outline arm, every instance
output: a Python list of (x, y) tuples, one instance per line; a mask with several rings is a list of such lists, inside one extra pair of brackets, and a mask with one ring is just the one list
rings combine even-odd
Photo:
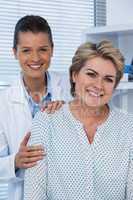
[[(47, 156), (46, 156), (42, 159), (44, 160), (39, 161), (36, 166), (33, 167), (28, 169), (25, 171), (24, 186), (24, 200), (38, 200), (42, 199), (45, 200), (47, 199), (46, 194), (46, 189), (47, 182), (46, 184), (47, 178)], [(45, 146), (45, 150), (47, 149), (45, 145), (45, 136), (49, 129), (48, 126), (47, 119), (45, 114), (38, 112), (40, 113), (37, 113), (33, 121), (33, 123), (31, 131), (30, 145), (40, 144), (41, 145)]]
[(31, 133), (29, 133), (31, 132), (27, 133), (20, 145), (19, 151), (18, 152), (15, 156), (15, 167), (16, 171), (18, 169), (25, 169), (30, 168), (36, 165), (37, 163), (37, 161), (41, 160), (45, 154), (44, 155), (44, 150), (42, 146), (40, 145), (29, 146), (28, 144), (29, 138), (30, 140)]
[(15, 154), (13, 154), (9, 155), (9, 151), (8, 142), (6, 137), (4, 133), (4, 127), (3, 129), (1, 122), (0, 125), (0, 181), (6, 181), (10, 179), (16, 178), (15, 171), (15, 166), (14, 162), (15, 158)]
[(127, 197), (126, 195), (126, 200), (133, 200), (133, 147), (130, 153), (130, 160), (128, 173), (127, 184), (127, 188), (125, 189), (127, 189), (126, 193)]
[[(3, 181), (7, 181), (11, 179), (15, 182), (18, 178), (22, 178), (23, 180), (23, 175), (24, 171), (19, 169), (23, 169), (31, 167), (35, 165), (36, 165), (37, 161), (43, 158), (44, 153), (42, 148), (43, 147), (39, 145), (33, 146), (27, 146), (28, 141), (30, 137), (30, 133), (26, 134), (26, 135), (20, 145), (20, 147), (17, 154), (10, 154), (9, 151), (8, 142), (4, 133), (4, 132), (1, 125), (0, 137), (0, 177), (0, 181), (5, 182)], [(14, 140), (14, 144), (15, 146), (15, 142)]]
[[(8, 97), (9, 94), (4, 92), (4, 94), (1, 94), (0, 103), (1, 107), (0, 112), (0, 182), (8, 181), (10, 180), (14, 182), (14, 181), (23, 180), (24, 169), (28, 167), (32, 167), (40, 158), (41, 160), (40, 156), (42, 156), (38, 148), (39, 147), (27, 147), (27, 144), (30, 136), (29, 132), (22, 140), (23, 141), (16, 140), (18, 133), (19, 135), (19, 131), (17, 132), (18, 131), (20, 127), (20, 135), (25, 135), (25, 133), (22, 133), (23, 128), (24, 124), (19, 124), (20, 120), (18, 120), (14, 117), (18, 115), (16, 115), (16, 111), (9, 100)], [(18, 152), (16, 152), (16, 146), (18, 146), (18, 142), (20, 143), (21, 141), (20, 147), (17, 148)], [(20, 115), (19, 117), (21, 118), (21, 112)]]

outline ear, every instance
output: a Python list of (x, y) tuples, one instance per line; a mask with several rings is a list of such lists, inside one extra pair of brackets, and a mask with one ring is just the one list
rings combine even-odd
[(74, 84), (76, 81), (76, 74), (77, 76), (76, 72), (73, 72), (72, 74), (72, 78)]
[(51, 57), (53, 57), (54, 48), (54, 44), (51, 48)]
[(15, 59), (17, 59), (17, 50), (14, 48), (12, 48)]

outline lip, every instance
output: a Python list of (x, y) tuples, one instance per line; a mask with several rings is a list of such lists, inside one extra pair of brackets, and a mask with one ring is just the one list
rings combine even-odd
[(88, 92), (90, 96), (98, 98), (104, 95), (103, 94), (103, 93), (90, 90), (87, 90), (87, 92)]
[(41, 68), (43, 64), (31, 64), (27, 66), (33, 70), (37, 70)]

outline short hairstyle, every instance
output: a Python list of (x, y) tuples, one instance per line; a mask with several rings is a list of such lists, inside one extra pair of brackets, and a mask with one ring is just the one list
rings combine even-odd
[(50, 27), (47, 21), (47, 20), (42, 17), (33, 15), (27, 15), (19, 19), (15, 27), (14, 34), (13, 44), (13, 48), (17, 49), (17, 45), (19, 42), (19, 33), (22, 32), (27, 32), (31, 31), (33, 33), (38, 33), (40, 32), (47, 33), (52, 47), (53, 47), (53, 45), (52, 32)]
[(107, 40), (103, 40), (102, 42), (96, 43), (87, 42), (78, 47), (78, 48), (75, 53), (75, 54), (72, 59), (72, 63), (69, 69), (70, 80), (71, 88), (71, 92), (72, 96), (75, 96), (75, 84), (73, 81), (72, 77), (73, 73), (77, 73), (77, 75), (83, 66), (84, 68), (84, 65), (86, 61), (96, 57), (100, 57), (104, 59), (109, 60), (113, 63), (116, 69), (116, 80), (115, 87), (116, 87), (123, 75), (124, 63), (124, 58), (119, 49), (114, 47), (112, 43), (111, 42)]

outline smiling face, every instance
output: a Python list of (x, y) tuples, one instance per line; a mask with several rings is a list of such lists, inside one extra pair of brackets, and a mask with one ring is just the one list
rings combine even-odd
[(94, 107), (98, 108), (104, 105), (109, 102), (109, 101), (112, 96), (116, 81), (116, 70), (114, 64), (109, 60), (100, 57), (96, 57), (86, 61), (84, 65), (77, 74), (73, 72), (73, 73), (72, 77), (75, 84), (75, 95), (79, 102), (90, 107)]
[(53, 49), (49, 40), (48, 35), (49, 34), (41, 32), (37, 33), (33, 33), (29, 31), (30, 32), (20, 32), (17, 46), (17, 49), (13, 49), (15, 57), (19, 60), (20, 65), (24, 75), (27, 78), (43, 78), (44, 80), (44, 73), (49, 67), (52, 55), (53, 55)]

